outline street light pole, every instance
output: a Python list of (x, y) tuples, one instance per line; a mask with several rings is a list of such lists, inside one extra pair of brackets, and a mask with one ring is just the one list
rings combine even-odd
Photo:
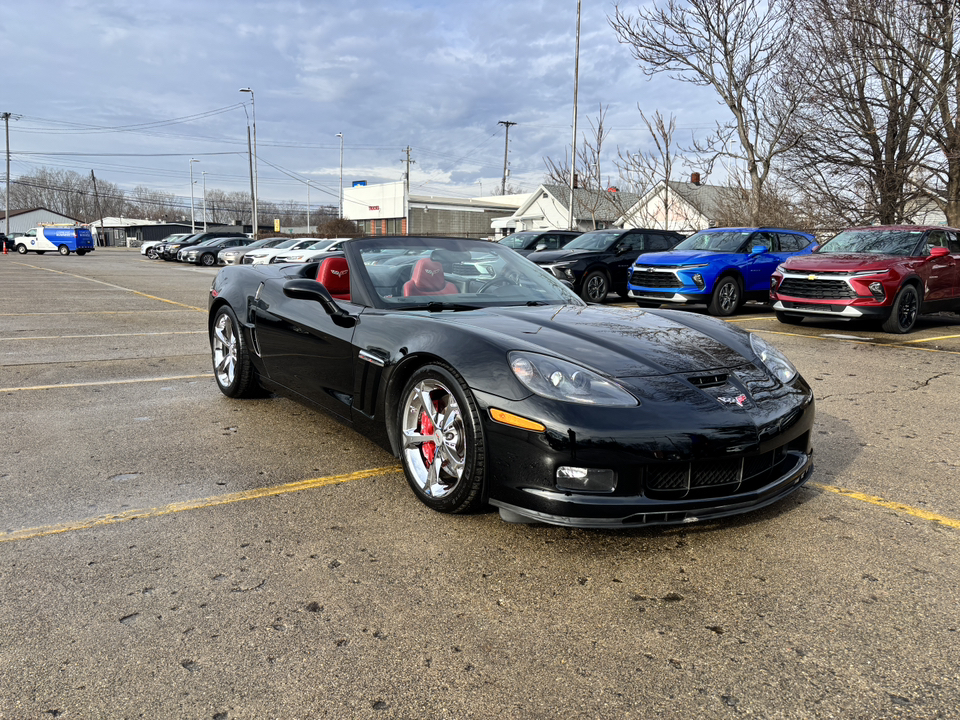
[(193, 163), (200, 162), (196, 159), (189, 159), (191, 193), (191, 232), (196, 233), (195, 220), (194, 186), (193, 171)]
[(343, 139), (343, 135), (342, 132), (336, 135), (340, 140), (340, 159), (339, 182), (339, 218), (343, 219)]
[(204, 232), (207, 232), (207, 216), (206, 195), (205, 176), (207, 173), (206, 171), (202, 171), (203, 189), (203, 226)]
[(574, 206), (576, 183), (576, 165), (577, 161), (576, 148), (577, 119), (578, 113), (577, 103), (578, 89), (581, 10), (581, 0), (578, 0), (577, 5), (576, 43), (575, 48), (574, 86), (573, 109), (573, 123), (570, 176), (570, 197), (568, 221), (568, 229), (574, 230)]
[(256, 128), (255, 97), (253, 89), (249, 88), (241, 88), (238, 92), (247, 92), (251, 94), (251, 99), (253, 122), (253, 169), (254, 181), (253, 204), (253, 233), (254, 239), (258, 238), (259, 223), (258, 220), (258, 174), (257, 151)]

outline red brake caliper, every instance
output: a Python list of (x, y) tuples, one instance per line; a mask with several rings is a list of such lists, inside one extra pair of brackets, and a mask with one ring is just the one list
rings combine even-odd
[[(427, 466), (433, 465), (436, 451), (436, 444), (432, 441), (422, 443), (421, 450), (426, 462)], [(435, 428), (431, 420), (426, 411), (422, 411), (420, 419), (420, 431), (422, 435), (431, 435), (435, 432)]]

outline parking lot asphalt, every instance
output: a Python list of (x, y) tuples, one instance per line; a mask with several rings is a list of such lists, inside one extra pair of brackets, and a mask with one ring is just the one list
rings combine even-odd
[(867, 326), (829, 322), (781, 326), (766, 306), (749, 306), (728, 321), (757, 332), (786, 352), (816, 391), (814, 479), (786, 502), (734, 520), (664, 529), (597, 531), (506, 524), (493, 512), (458, 518), (434, 513), (415, 500), (392, 456), (336, 421), (282, 398), (234, 401), (221, 395), (211, 375), (205, 306), (214, 270), (145, 259), (135, 250), (104, 247), (85, 257), (0, 255), (0, 489), (0, 718), (851, 718), (960, 718), (960, 478), (960, 322), (955, 315), (924, 317), (911, 335), (889, 336)]

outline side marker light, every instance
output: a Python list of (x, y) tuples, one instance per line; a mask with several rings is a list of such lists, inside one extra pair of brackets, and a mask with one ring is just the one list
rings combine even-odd
[(496, 421), (507, 425), (537, 432), (543, 432), (547, 429), (543, 424), (494, 408), (490, 408), (490, 414), (491, 418)]

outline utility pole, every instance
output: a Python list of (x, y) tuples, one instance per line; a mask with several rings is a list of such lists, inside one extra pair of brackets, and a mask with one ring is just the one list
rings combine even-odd
[(411, 155), (411, 147), (407, 146), (405, 149), (406, 161), (405, 182), (405, 186), (406, 196), (409, 197), (410, 185), (410, 166), (412, 163), (415, 164), (415, 161), (411, 160), (410, 153)]
[(517, 123), (509, 121), (499, 121), (497, 125), (503, 125), (505, 128), (505, 145), (504, 162), (503, 177), (501, 191), (501, 195), (505, 195), (507, 177), (508, 173), (508, 160), (509, 138), (509, 128)]
[(104, 233), (103, 216), (98, 193), (95, 175), (93, 170), (91, 170), (91, 178), (92, 180), (95, 198), (95, 208), (100, 220), (100, 230), (98, 234), (98, 244), (102, 246), (105, 245)]
[(248, 123), (247, 128), (248, 150), (248, 155), (250, 170), (251, 213), (251, 226), (252, 234), (255, 238), (257, 227), (253, 224), (256, 217), (256, 199), (253, 164), (253, 157), (251, 145), (251, 136), (250, 127)]
[(11, 114), (10, 112), (1, 113), (5, 123), (6, 149), (6, 175), (5, 208), (5, 235), (9, 237), (10, 195), (10, 152), (9, 129), (9, 121)]

